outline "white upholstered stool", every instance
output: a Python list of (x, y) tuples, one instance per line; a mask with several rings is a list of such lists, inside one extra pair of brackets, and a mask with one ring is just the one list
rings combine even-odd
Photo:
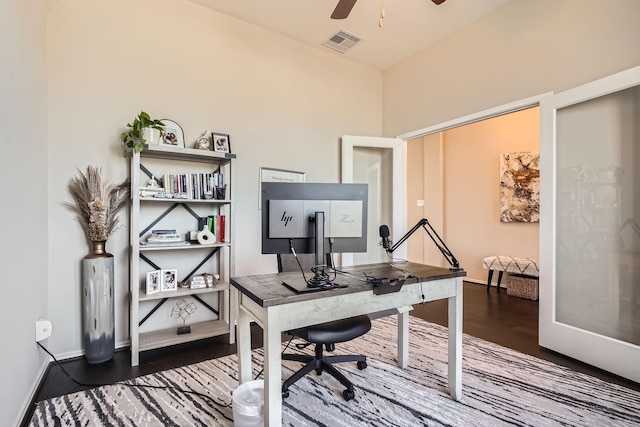
[(489, 290), (492, 278), (494, 270), (499, 272), (497, 284), (499, 290), (502, 277), (504, 272), (532, 277), (539, 277), (539, 262), (537, 259), (521, 257), (503, 256), (491, 256), (483, 259), (483, 268), (488, 270), (488, 276), (487, 285)]

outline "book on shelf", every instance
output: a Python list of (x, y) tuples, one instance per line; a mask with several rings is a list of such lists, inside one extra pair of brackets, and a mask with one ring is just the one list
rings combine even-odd
[(225, 215), (220, 214), (218, 215), (211, 215), (207, 217), (207, 225), (209, 229), (214, 235), (217, 243), (221, 243), (225, 242), (225, 230), (226, 222)]
[(182, 241), (170, 242), (153, 242), (141, 241), (140, 244), (141, 247), (151, 248), (158, 247), (173, 247), (190, 246), (191, 244), (192, 243), (186, 241), (180, 240)]
[(147, 239), (147, 243), (170, 243), (183, 241), (183, 239), (179, 236), (149, 236)]
[(152, 236), (169, 235), (173, 235), (177, 236), (178, 234), (176, 229), (155, 229), (151, 231)]
[(187, 173), (183, 174), (164, 174), (163, 181), (167, 192), (173, 195), (173, 198), (178, 198), (196, 200), (209, 200), (214, 198), (217, 178), (214, 180), (214, 173)]

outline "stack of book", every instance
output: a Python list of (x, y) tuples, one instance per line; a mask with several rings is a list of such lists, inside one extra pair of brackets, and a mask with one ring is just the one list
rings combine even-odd
[(184, 245), (188, 244), (188, 242), (185, 242), (177, 232), (175, 229), (161, 229), (157, 230), (152, 230), (151, 235), (148, 236), (146, 242), (143, 242), (143, 244), (150, 245), (156, 245), (160, 246), (165, 245), (169, 246)]

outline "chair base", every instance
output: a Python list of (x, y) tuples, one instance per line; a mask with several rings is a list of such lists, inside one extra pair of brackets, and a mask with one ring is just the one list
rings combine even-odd
[[(336, 363), (351, 362), (357, 362), (358, 369), (362, 370), (367, 367), (366, 360), (366, 356), (360, 355), (322, 356), (322, 344), (316, 346), (316, 356), (301, 355), (295, 354), (282, 354), (282, 360), (298, 361), (305, 364), (303, 367), (283, 382), (282, 391), (283, 398), (288, 397), (288, 389), (298, 380), (315, 369), (317, 375), (321, 375), (325, 371), (339, 381), (346, 388), (343, 392), (343, 397), (347, 400), (351, 400), (354, 396), (354, 386), (345, 376), (332, 365)], [(318, 356), (318, 347), (320, 347)]]

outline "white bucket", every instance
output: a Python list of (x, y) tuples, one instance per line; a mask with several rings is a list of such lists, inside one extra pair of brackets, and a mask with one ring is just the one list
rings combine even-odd
[(263, 380), (254, 380), (243, 383), (235, 389), (232, 396), (233, 408), (233, 419), (235, 427), (258, 427), (263, 426), (264, 422), (263, 412), (264, 398), (264, 384)]

